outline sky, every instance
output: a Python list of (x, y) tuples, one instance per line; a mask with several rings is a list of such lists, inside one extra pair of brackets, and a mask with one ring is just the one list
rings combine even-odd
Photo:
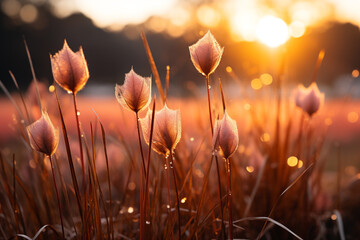
[(76, 12), (80, 12), (91, 18), (98, 27), (104, 28), (115, 31), (122, 30), (127, 24), (138, 24), (146, 22), (148, 30), (160, 33), (166, 33), (173, 37), (178, 37), (196, 23), (205, 29), (226, 28), (231, 34), (232, 39), (236, 41), (260, 41), (271, 47), (276, 47), (284, 43), (291, 37), (297, 38), (303, 36), (310, 27), (318, 26), (330, 21), (349, 22), (360, 26), (360, 0), (219, 0), (209, 1), (191, 0), (187, 1), (175, 0), (57, 0), (3, 0), (0, 5), (3, 12), (9, 16), (20, 17), (24, 22), (29, 23), (36, 20), (37, 15), (36, 4), (40, 4), (45, 2), (50, 3), (53, 13), (59, 17), (66, 17)]

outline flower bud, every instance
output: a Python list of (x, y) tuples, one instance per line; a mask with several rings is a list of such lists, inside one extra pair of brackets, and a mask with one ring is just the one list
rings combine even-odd
[(36, 121), (27, 127), (27, 131), (29, 138), (31, 147), (35, 150), (43, 153), (50, 156), (54, 154), (57, 148), (59, 141), (59, 133), (57, 129), (55, 129), (47, 113), (48, 112), (43, 112), (41, 118)]
[(115, 95), (118, 101), (122, 106), (131, 110), (135, 112), (138, 112), (144, 108), (148, 106), (151, 100), (151, 77), (145, 78), (135, 73), (133, 69), (131, 69), (130, 72), (125, 75), (125, 79), (124, 84), (120, 86), (120, 85), (116, 84), (115, 89)]
[(220, 62), (223, 52), (224, 48), (221, 48), (220, 46), (209, 30), (203, 37), (194, 44), (189, 47), (191, 59), (196, 69), (203, 75), (208, 76), (215, 71)]
[(213, 139), (213, 143), (214, 149), (217, 149), (219, 146), (222, 151), (223, 155), (226, 159), (227, 159), (231, 157), (236, 150), (239, 142), (237, 125), (235, 120), (231, 119), (227, 112), (225, 111), (223, 118), (220, 120), (216, 120), (215, 123)]
[(296, 105), (309, 115), (310, 117), (315, 113), (317, 112), (321, 104), (323, 103), (324, 99), (324, 93), (321, 93), (318, 88), (317, 84), (314, 82), (307, 88), (305, 88), (302, 84), (298, 86), (298, 87), (295, 94), (295, 101)]
[(71, 50), (65, 39), (63, 47), (59, 52), (54, 55), (50, 55), (53, 76), (55, 81), (64, 89), (75, 94), (83, 88), (87, 82), (89, 78), (89, 74), (86, 60), (85, 59), (82, 48), (80, 47), (79, 51), (75, 53)]
[[(152, 143), (152, 147), (154, 151), (165, 156), (175, 149), (181, 138), (181, 121), (180, 110), (172, 110), (168, 108), (166, 104), (160, 111), (155, 113), (155, 119), (153, 133)], [(149, 146), (150, 130), (151, 132), (152, 111), (148, 110), (146, 117), (140, 119), (140, 123), (145, 141)]]

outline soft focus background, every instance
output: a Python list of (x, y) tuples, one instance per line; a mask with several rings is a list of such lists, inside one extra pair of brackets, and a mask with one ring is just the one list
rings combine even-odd
[[(24, 37), (29, 45), (37, 77), (48, 86), (53, 83), (49, 55), (61, 49), (65, 38), (74, 51), (82, 46), (89, 66), (90, 78), (86, 88), (79, 94), (95, 97), (94, 104), (99, 102), (97, 98), (106, 96), (111, 104), (108, 108), (117, 106), (113, 96), (115, 83), (122, 83), (125, 75), (133, 65), (136, 72), (145, 76), (152, 75), (140, 36), (142, 30), (146, 33), (162, 80), (165, 80), (166, 66), (170, 65), (170, 97), (195, 97), (204, 96), (204, 80), (192, 65), (187, 47), (195, 42), (210, 29), (225, 50), (220, 66), (212, 77), (214, 82), (221, 77), (228, 96), (242, 98), (242, 91), (232, 87), (236, 82), (241, 84), (242, 88), (251, 90), (255, 93), (272, 84), (279, 68), (280, 62), (284, 61), (284, 70), (283, 81), (285, 88), (291, 89), (301, 82), (306, 86), (310, 84), (319, 50), (325, 50), (325, 58), (318, 72), (316, 80), (320, 88), (326, 95), (326, 104), (330, 110), (321, 111), (329, 127), (329, 137), (335, 146), (343, 146), (342, 155), (348, 155), (350, 163), (357, 162), (356, 152), (360, 132), (359, 117), (360, 108), (357, 99), (360, 94), (359, 70), (360, 66), (360, 2), (353, 0), (258, 0), (254, 1), (240, 0), (201, 1), (157, 0), (150, 1), (142, 0), (125, 1), (120, 0), (2, 0), (0, 7), (0, 79), (10, 91), (16, 89), (7, 71), (12, 70), (22, 90), (26, 91), (32, 79), (23, 41)], [(10, 126), (11, 118), (12, 107), (5, 98), (1, 102), (1, 141), (6, 142), (14, 133)], [(88, 107), (83, 111), (92, 114), (92, 110)], [(103, 109), (106, 104), (102, 103), (96, 110)], [(357, 172), (353, 168), (350, 173)], [(290, 90), (284, 94), (291, 94)]]

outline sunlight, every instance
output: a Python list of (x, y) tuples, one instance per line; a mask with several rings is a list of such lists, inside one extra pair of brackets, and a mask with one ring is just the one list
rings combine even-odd
[(277, 47), (284, 43), (288, 40), (289, 36), (289, 33), (288, 28), (286, 24), (282, 19), (272, 16), (268, 15), (261, 18), (257, 25), (256, 32), (258, 39), (263, 43), (270, 47)]

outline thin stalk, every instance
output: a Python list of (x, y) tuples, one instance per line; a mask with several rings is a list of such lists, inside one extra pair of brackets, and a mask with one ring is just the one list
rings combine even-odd
[(156, 102), (154, 97), (153, 107), (152, 110), (153, 108), (152, 116), (150, 133), (149, 144), (148, 153), (147, 164), (147, 168), (146, 172), (149, 173), (146, 175), (145, 194), (144, 208), (145, 214), (144, 220), (146, 221), (146, 214), (147, 202), (149, 195), (149, 181), (150, 169), (149, 171), (150, 166), (151, 154), (152, 141), (154, 125), (155, 115), (155, 108)]
[(81, 196), (76, 176), (72, 158), (70, 148), (70, 144), (68, 138), (67, 131), (64, 120), (63, 116), (58, 97), (57, 92), (55, 87), (55, 94), (58, 108), (60, 117), (63, 134), (67, 155), (69, 165), (71, 174), (77, 202), (79, 211), (81, 218), (81, 219), (83, 223), (84, 216), (82, 211), (81, 202)]
[(64, 227), (62, 215), (62, 211), (60, 201), (58, 190), (58, 189), (56, 181), (54, 169), (52, 161), (52, 159), (51, 155), (48, 155), (50, 161), (52, 172), (54, 184), (56, 192), (58, 203), (59, 212), (61, 223), (62, 231), (62, 235), (65, 240), (65, 238)]
[(78, 110), (77, 106), (76, 93), (73, 93), (73, 101), (75, 113), (77, 128), (78, 137), (79, 145), (80, 155), (82, 170), (83, 185), (85, 186), (85, 180), (86, 182), (85, 175), (85, 171), (84, 156), (83, 152), (81, 136), (80, 129), (80, 123), (78, 115)]
[[(220, 206), (221, 222), (223, 235), (223, 238), (226, 239), (225, 227), (223, 213), (222, 191), (221, 188), (220, 173), (218, 159), (216, 155), (215, 154), (216, 167), (217, 171), (218, 185), (219, 194)], [(210, 82), (210, 78), (208, 74), (206, 77), (206, 85), (208, 101), (209, 116), (211, 129), (211, 136), (213, 136), (214, 128), (213, 130), (212, 113), (211, 107), (210, 90), (210, 86), (211, 88)], [(225, 109), (225, 104), (224, 107)]]
[(16, 173), (15, 171), (16, 167), (15, 154), (13, 154), (13, 162), (12, 160), (13, 164), (13, 205), (14, 215), (16, 223), (16, 227), (17, 231), (19, 231), (18, 216), (17, 212), (16, 195), (16, 188), (15, 173)]
[(140, 130), (139, 117), (138, 112), (136, 112), (136, 116), (137, 130), (138, 135), (139, 149), (141, 154), (142, 164), (142, 170), (140, 170), (140, 239), (144, 239), (145, 237), (145, 224), (144, 213), (145, 215), (143, 204), (142, 205), (143, 199), (143, 193), (144, 195), (143, 188), (143, 181), (144, 176), (144, 174), (146, 179), (146, 174), (145, 163), (141, 139)]
[[(168, 162), (169, 157), (168, 154), (165, 158), (165, 166), (164, 168), (166, 173), (167, 183), (167, 191), (168, 203), (166, 207), (168, 211), (169, 217), (168, 217), (170, 220), (171, 208), (171, 204), (170, 187), (170, 181)], [(172, 230), (172, 239), (174, 239), (174, 234)]]
[(232, 214), (232, 196), (231, 179), (231, 162), (229, 157), (227, 160), (226, 158), (227, 164), (227, 178), (228, 192), (228, 196), (227, 201), (228, 199), (227, 205), (228, 203), (229, 222), (229, 229), (228, 233), (229, 235), (229, 239), (232, 240), (233, 238), (233, 231)]
[(180, 203), (178, 191), (176, 177), (175, 167), (173, 161), (174, 155), (172, 151), (171, 150), (170, 157), (170, 167), (172, 170), (174, 183), (176, 195), (177, 204), (177, 208), (178, 222), (179, 240), (181, 239), (181, 224), (180, 207)]
[(99, 122), (101, 127), (103, 142), (104, 147), (104, 151), (106, 162), (107, 174), (108, 180), (109, 198), (109, 205), (110, 211), (109, 209), (110, 221), (110, 230), (112, 238), (112, 239), (116, 239), (114, 237), (113, 223), (112, 208), (112, 198), (111, 187), (111, 183), (109, 167), (107, 150), (106, 145), (106, 137), (104, 128), (102, 124), (99, 119)]
[[(82, 185), (84, 197), (84, 220), (86, 220), (87, 216), (87, 201), (86, 182), (85, 171), (84, 156), (83, 152), (81, 136), (80, 129), (80, 123), (78, 115), (78, 110), (77, 106), (76, 93), (73, 93), (73, 99), (75, 115), (77, 128), (78, 137), (79, 145), (80, 155), (82, 170), (82, 177), (83, 183)], [(85, 234), (86, 237), (87, 221), (85, 221), (85, 225), (83, 225)]]
[(211, 130), (211, 134), (213, 137), (214, 128), (213, 130), (212, 114), (211, 104), (210, 93), (210, 88), (211, 88), (209, 75), (207, 75), (206, 78), (206, 85), (208, 101), (208, 105), (209, 115)]
[(146, 179), (146, 174), (145, 163), (143, 150), (142, 145), (141, 139), (140, 128), (139, 119), (140, 121), (139, 116), (137, 111), (136, 113), (136, 117), (137, 127), (138, 139), (139, 143), (139, 147), (141, 155), (143, 170), (145, 177)]

